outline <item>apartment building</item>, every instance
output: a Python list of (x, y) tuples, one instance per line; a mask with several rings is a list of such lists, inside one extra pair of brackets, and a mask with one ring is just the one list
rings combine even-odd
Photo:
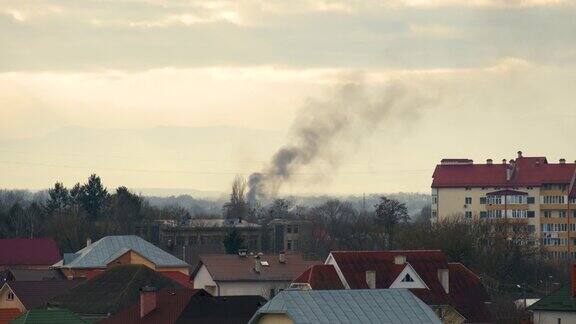
[(443, 159), (434, 171), (432, 186), (432, 220), (436, 221), (456, 217), (462, 217), (472, 220), (505, 220), (509, 223), (530, 233), (529, 244), (540, 244), (546, 248), (547, 256), (557, 258), (576, 258), (576, 188), (574, 184), (576, 177), (576, 163), (567, 163), (565, 159), (560, 159), (558, 163), (551, 163), (544, 157), (525, 157), (519, 151), (516, 159), (495, 163), (489, 158), (486, 163), (478, 164), (469, 159)]

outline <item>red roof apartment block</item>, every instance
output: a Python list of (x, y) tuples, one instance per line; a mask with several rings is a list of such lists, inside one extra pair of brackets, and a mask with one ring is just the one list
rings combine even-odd
[(571, 196), (576, 195), (576, 189), (573, 185), (576, 178), (576, 163), (568, 163), (563, 159), (556, 163), (549, 163), (545, 157), (524, 157), (521, 152), (518, 152), (518, 158), (510, 161), (503, 160), (502, 163), (493, 163), (491, 159), (484, 164), (474, 164), (472, 160), (464, 159), (446, 159), (442, 160), (440, 165), (437, 165), (433, 175), (432, 188), (473, 187), (499, 187), (504, 188), (525, 187), (529, 186), (538, 187), (544, 184), (571, 184)]
[(0, 270), (7, 268), (47, 268), (60, 260), (61, 256), (58, 248), (54, 240), (45, 238), (39, 239), (31, 239), (18, 238), (14, 239), (0, 239)]
[(332, 252), (326, 261), (325, 265), (311, 267), (294, 281), (293, 286), (302, 288), (302, 284), (308, 284), (309, 289), (317, 290), (340, 289), (374, 289), (407, 288), (419, 298), (430, 306), (450, 306), (455, 310), (468, 322), (490, 322), (491, 317), (486, 305), (490, 300), (478, 276), (460, 263), (448, 263), (443, 252), (436, 250), (412, 250), (408, 251), (390, 251)]

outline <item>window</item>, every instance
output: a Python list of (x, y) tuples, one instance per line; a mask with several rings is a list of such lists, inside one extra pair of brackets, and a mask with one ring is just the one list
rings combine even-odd
[(298, 247), (298, 240), (287, 240), (287, 250), (290, 251), (297, 251)]
[(299, 232), (299, 225), (293, 225), (293, 232), (294, 234), (298, 234)]
[(526, 212), (527, 218), (534, 218), (535, 216), (535, 211), (528, 211)]
[(487, 203), (493, 205), (498, 205), (502, 204), (502, 197), (500, 196), (491, 196), (487, 197)]
[(527, 197), (527, 203), (530, 204), (534, 204), (535, 202), (535, 197)]
[(465, 204), (472, 204), (472, 198), (470, 197), (466, 197), (465, 200)]
[(510, 196), (506, 196), (506, 203), (509, 204), (525, 204), (526, 202), (526, 197), (521, 195), (514, 195)]
[(559, 217), (562, 218), (566, 218), (566, 211), (559, 211)]
[(433, 196), (432, 198), (433, 202), (433, 204), (437, 204), (438, 200), (438, 197), (437, 196)]
[(480, 214), (480, 218), (486, 218), (487, 216), (487, 212), (485, 211), (481, 211)]
[(292, 233), (292, 225), (287, 225), (286, 228), (286, 232), (288, 233)]
[(401, 282), (414, 282), (414, 279), (409, 275), (411, 274), (406, 274), (404, 278), (403, 278)]
[(552, 212), (550, 211), (544, 211), (544, 215), (543, 213), (544, 218), (551, 218), (552, 214)]
[(542, 204), (564, 204), (565, 202), (565, 196), (543, 196)]
[(465, 213), (465, 217), (470, 219), (471, 217), (472, 219), (472, 212), (470, 211), (466, 211)]
[(480, 197), (480, 204), (486, 204), (487, 199), (485, 198), (487, 197)]
[(14, 294), (13, 292), (9, 292), (7, 295), (7, 300), (10, 301), (14, 300)]

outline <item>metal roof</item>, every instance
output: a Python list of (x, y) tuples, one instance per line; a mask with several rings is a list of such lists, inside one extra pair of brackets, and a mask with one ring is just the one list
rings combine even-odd
[(266, 314), (285, 314), (291, 318), (295, 324), (304, 323), (435, 323), (440, 324), (441, 322), (432, 309), (406, 289), (377, 289), (373, 290), (323, 290), (314, 291), (286, 290), (281, 292), (256, 312), (249, 323), (257, 323), (258, 319)]
[(109, 263), (128, 251), (134, 251), (151, 262), (160, 267), (188, 267), (189, 265), (183, 261), (175, 257), (143, 239), (134, 235), (129, 235), (125, 236), (107, 236), (78, 251), (73, 254), (65, 254), (64, 259), (64, 264), (59, 263), (53, 266), (67, 268), (104, 268)]

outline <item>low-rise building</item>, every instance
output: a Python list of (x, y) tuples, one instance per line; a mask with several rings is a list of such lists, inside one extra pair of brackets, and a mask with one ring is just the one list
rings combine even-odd
[(576, 323), (576, 264), (573, 264), (571, 271), (571, 285), (565, 286), (539, 300), (527, 308), (533, 313), (533, 322), (541, 324), (555, 324)]
[(0, 271), (8, 269), (47, 269), (61, 258), (59, 250), (54, 240), (45, 238), (36, 239), (17, 238), (13, 239), (0, 239)]
[(189, 273), (189, 265), (185, 262), (179, 259), (137, 236), (131, 235), (125, 236), (107, 236), (93, 243), (88, 241), (86, 247), (74, 253), (65, 253), (63, 259), (52, 266), (60, 270), (69, 278), (87, 277), (93, 270), (104, 270), (121, 265), (143, 265), (160, 272), (172, 272), (176, 271), (188, 275)]
[(294, 324), (321, 323), (404, 323), (416, 324), (421, 323), (440, 324), (441, 322), (432, 309), (406, 289), (377, 289), (373, 290), (348, 290), (310, 291), (288, 290), (281, 292), (256, 312), (248, 324), (266, 324), (271, 323)]
[(358, 289), (408, 289), (421, 300), (433, 308), (437, 315), (445, 323), (462, 323), (466, 322), (483, 323), (491, 322), (491, 315), (486, 305), (490, 300), (479, 277), (463, 265), (459, 263), (448, 263), (443, 252), (436, 250), (409, 250), (407, 251), (388, 251), (332, 252), (322, 266), (314, 266), (307, 270), (295, 279), (291, 287), (303, 290), (317, 290)]
[(259, 295), (269, 299), (280, 291), (287, 288), (294, 278), (311, 266), (318, 263), (314, 261), (306, 261), (300, 255), (294, 254), (262, 255), (264, 254), (250, 255), (242, 252), (237, 255), (216, 254), (210, 255), (201, 255), (200, 260), (192, 274), (195, 289), (203, 289), (216, 296)]
[(270, 228), (271, 246), (269, 250), (274, 253), (286, 252), (287, 253), (298, 253), (302, 251), (302, 245), (306, 238), (310, 237), (312, 233), (312, 224), (309, 220), (287, 219), (273, 219), (268, 225)]

